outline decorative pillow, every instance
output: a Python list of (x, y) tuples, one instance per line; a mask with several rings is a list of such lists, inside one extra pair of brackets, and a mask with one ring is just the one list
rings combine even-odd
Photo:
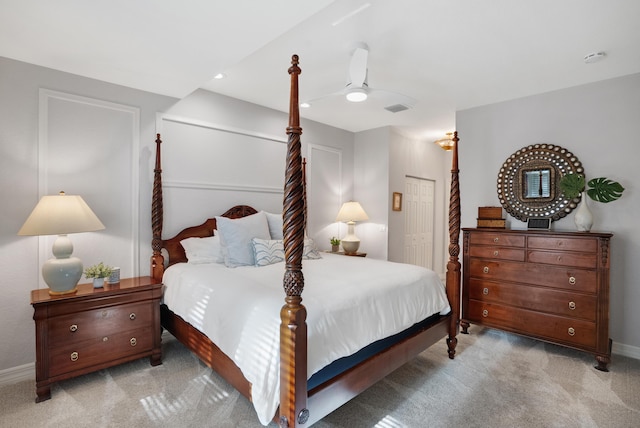
[(256, 266), (265, 266), (285, 261), (284, 260), (284, 249), (282, 240), (266, 240), (255, 238), (253, 238), (252, 241)]
[(251, 241), (253, 238), (270, 239), (269, 227), (264, 212), (260, 212), (249, 216), (236, 219), (231, 219), (224, 217), (215, 217), (217, 226), (217, 230), (221, 240), (224, 262), (227, 267), (232, 267), (248, 265), (255, 265), (255, 259)]
[(307, 238), (304, 240), (303, 259), (320, 259), (322, 258), (319, 252), (318, 251), (314, 241), (310, 238)]
[(265, 211), (261, 211), (266, 214), (270, 235), (272, 240), (283, 240), (283, 219), (282, 214), (278, 214), (270, 213)]
[(194, 237), (183, 239), (180, 242), (184, 249), (189, 263), (197, 264), (212, 263), (223, 263), (224, 259), (222, 255), (220, 240), (219, 236), (212, 236), (202, 238)]

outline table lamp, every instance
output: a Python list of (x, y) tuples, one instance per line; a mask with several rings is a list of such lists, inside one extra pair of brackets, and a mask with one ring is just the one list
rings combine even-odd
[(73, 251), (73, 244), (66, 234), (96, 231), (106, 228), (81, 197), (77, 195), (66, 195), (63, 191), (57, 195), (43, 196), (31, 213), (17, 235), (25, 236), (58, 235), (53, 245), (52, 250), (54, 257), (47, 260), (42, 267), (43, 279), (50, 289), (48, 294), (55, 295), (73, 293), (77, 291), (77, 285), (83, 273), (83, 264), (79, 258), (71, 256)]
[(360, 242), (359, 238), (355, 234), (355, 222), (368, 220), (368, 216), (358, 202), (350, 201), (343, 204), (335, 220), (341, 222), (346, 222), (348, 226), (347, 234), (341, 241), (343, 248), (346, 254), (355, 254), (359, 248)]

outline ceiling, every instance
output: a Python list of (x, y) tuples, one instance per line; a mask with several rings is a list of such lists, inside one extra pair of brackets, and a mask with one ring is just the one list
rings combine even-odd
[[(413, 108), (395, 114), (384, 109), (385, 101), (371, 97), (363, 103), (350, 103), (340, 96), (325, 98), (302, 110), (300, 116), (354, 132), (390, 125), (418, 138), (437, 139), (455, 127), (455, 111), (640, 72), (640, 2), (633, 0), (454, 0), (188, 0), (113, 0), (102, 2), (79, 0), (0, 0), (0, 56), (2, 56), (155, 93), (181, 98), (201, 88), (282, 111), (288, 111), (289, 78), (287, 73), (292, 53), (300, 56), (300, 101), (318, 98), (340, 90), (345, 86), (350, 55), (356, 42), (365, 42), (369, 46), (368, 81), (370, 87), (400, 92), (417, 100)], [(604, 50), (605, 59), (588, 65), (583, 61), (585, 55)], [(224, 80), (211, 80), (219, 71), (227, 74)]]

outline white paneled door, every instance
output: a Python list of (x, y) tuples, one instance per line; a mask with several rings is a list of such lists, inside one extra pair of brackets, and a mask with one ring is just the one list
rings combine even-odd
[(403, 204), (404, 216), (404, 249), (403, 262), (433, 269), (434, 227), (434, 213), (435, 181), (411, 177), (405, 177), (405, 191)]

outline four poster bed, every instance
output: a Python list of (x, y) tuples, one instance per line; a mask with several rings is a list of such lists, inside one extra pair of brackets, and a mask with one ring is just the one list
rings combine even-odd
[[(285, 184), (282, 215), (272, 215), (245, 205), (233, 207), (222, 215), (185, 229), (170, 239), (162, 239), (163, 207), (162, 196), (160, 138), (158, 133), (152, 207), (153, 249), (150, 275), (166, 285), (161, 324), (180, 341), (253, 403), (260, 420), (265, 425), (273, 418), (283, 427), (306, 426), (319, 420), (435, 343), (447, 336), (449, 358), (454, 359), (457, 338), (460, 298), (460, 272), (459, 253), (460, 209), (457, 158), (457, 133), (454, 140), (449, 222), (450, 245), (445, 289), (434, 272), (415, 266), (370, 259), (317, 253), (305, 235), (305, 213), (304, 169), (301, 152), (298, 100), (298, 57), (294, 55), (289, 70), (291, 85)], [(233, 257), (244, 257), (247, 245), (251, 245), (250, 261), (245, 263)], [(236, 256), (234, 245), (242, 241), (240, 256)], [(281, 286), (285, 292), (283, 306)]]

